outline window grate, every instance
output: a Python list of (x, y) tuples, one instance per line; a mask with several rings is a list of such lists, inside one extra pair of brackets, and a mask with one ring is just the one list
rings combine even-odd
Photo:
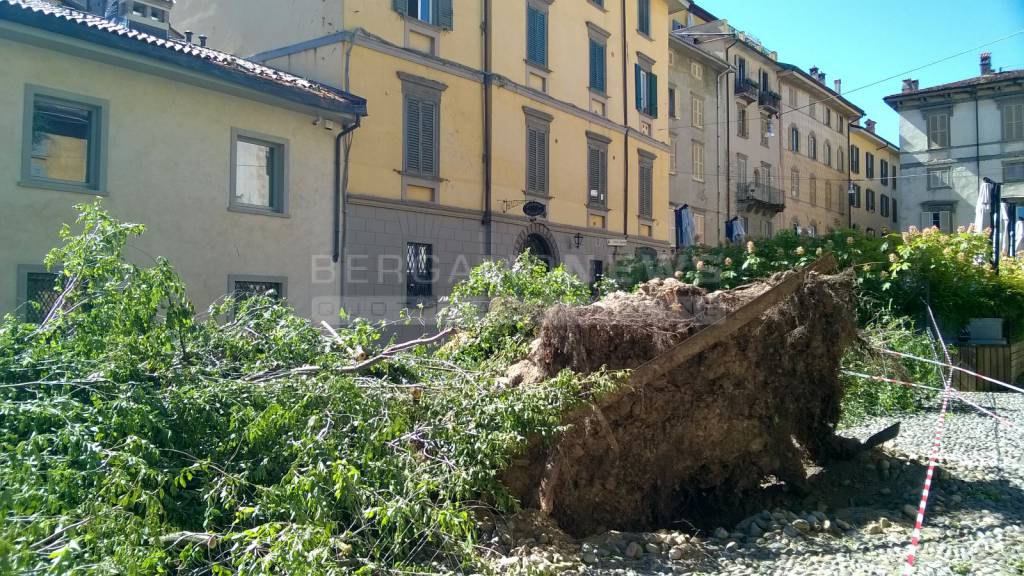
[(432, 245), (419, 243), (408, 243), (406, 253), (407, 279), (407, 297), (412, 298), (432, 297)]
[(281, 282), (253, 280), (238, 280), (234, 282), (234, 288), (233, 295), (236, 300), (240, 301), (259, 296), (267, 296), (274, 300), (280, 300), (282, 296), (283, 287)]
[(26, 322), (37, 323), (42, 322), (53, 308), (60, 294), (55, 287), (57, 275), (53, 273), (41, 272), (28, 272), (26, 279), (26, 295), (25, 318)]

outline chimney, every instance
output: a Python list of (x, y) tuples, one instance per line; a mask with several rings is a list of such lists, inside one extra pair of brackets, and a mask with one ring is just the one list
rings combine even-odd
[(834, 82), (834, 90), (837, 94), (841, 94), (841, 83), (842, 85), (841, 79), (835, 79)]
[(193, 42), (193, 36), (194, 34), (192, 30), (186, 30), (185, 33), (186, 42), (190, 44)]
[(868, 119), (865, 121), (867, 131), (873, 134), (875, 133), (875, 129), (876, 123), (874, 120)]
[(808, 71), (810, 76), (814, 78), (818, 77), (819, 68), (816, 66), (812, 66)]
[(980, 65), (981, 75), (983, 76), (992, 74), (993, 72), (991, 60), (991, 52), (984, 52), (980, 54)]
[(918, 90), (919, 82), (918, 80), (908, 78), (903, 80), (902, 93), (914, 92)]
[(200, 44), (201, 47), (206, 47), (207, 45), (208, 36), (204, 34), (199, 36)]
[(818, 81), (823, 84), (825, 84), (826, 78), (826, 74), (823, 72), (819, 72), (817, 76)]

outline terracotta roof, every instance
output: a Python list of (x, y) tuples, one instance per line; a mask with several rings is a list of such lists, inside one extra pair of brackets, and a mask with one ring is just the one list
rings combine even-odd
[(229, 54), (183, 41), (158, 37), (94, 15), (40, 0), (0, 0), (0, 20), (5, 20), (94, 43), (180, 66), (186, 69), (309, 106), (336, 113), (366, 115), (366, 102), (363, 98)]
[(976, 86), (1000, 82), (1024, 79), (1024, 69), (995, 73), (924, 88), (908, 92), (903, 92), (891, 95), (885, 97), (884, 100), (897, 99), (909, 96), (915, 96), (926, 94)]

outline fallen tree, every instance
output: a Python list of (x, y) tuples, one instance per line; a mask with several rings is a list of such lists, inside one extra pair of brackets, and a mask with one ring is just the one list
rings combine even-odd
[(590, 306), (576, 307), (557, 306), (547, 311), (529, 357), (510, 370), (511, 385), (540, 382), (566, 369), (583, 374), (603, 369), (632, 371), (627, 384), (564, 417), (568, 430), (551, 443), (533, 442), (526, 458), (516, 461), (504, 478), (524, 503), (551, 514), (565, 530), (580, 536), (611, 528), (633, 530), (667, 526), (714, 509), (736, 509), (736, 503), (772, 476), (798, 488), (804, 484), (806, 460), (820, 462), (850, 453), (855, 448), (835, 437), (843, 389), (836, 375), (843, 353), (856, 334), (853, 275), (828, 275), (813, 271), (831, 267), (828, 258), (810, 270), (779, 273), (766, 282), (712, 294), (672, 279), (650, 281), (633, 294), (616, 293)]

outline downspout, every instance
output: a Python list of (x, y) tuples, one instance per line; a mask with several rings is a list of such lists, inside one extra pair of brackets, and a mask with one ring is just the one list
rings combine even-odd
[(624, 137), (624, 151), (623, 155), (624, 175), (623, 189), (624, 193), (623, 202), (623, 236), (628, 238), (629, 200), (629, 125), (628, 118), (629, 112), (628, 83), (628, 54), (626, 17), (627, 11), (627, 0), (622, 0), (621, 6), (622, 10), (621, 20), (622, 68), (622, 76), (623, 80), (622, 89)]
[[(345, 158), (344, 175), (342, 171), (342, 139), (360, 126), (361, 120), (358, 115), (355, 121), (342, 129), (335, 138), (334, 153), (334, 223), (332, 239), (333, 249), (332, 262), (337, 263), (342, 260), (344, 248), (342, 238), (342, 214), (346, 207), (345, 198), (347, 190), (349, 146), (345, 146), (344, 154)], [(342, 278), (342, 288), (344, 282)]]
[(483, 75), (484, 94), (483, 125), (484, 153), (484, 209), (483, 214), (484, 236), (484, 255), (490, 257), (493, 253), (492, 195), (492, 109), (493, 105), (491, 64), (492, 54), (491, 38), (492, 0), (483, 0), (484, 23), (482, 23), (483, 59), (484, 66)]
[(981, 179), (982, 179), (980, 171), (980, 142), (979, 119), (979, 108), (978, 93), (976, 89), (973, 92), (975, 107), (975, 123), (976, 133), (975, 137), (976, 157), (976, 176), (977, 182), (974, 190), (980, 190)]
[[(720, 161), (716, 164), (718, 194), (716, 215), (717, 225), (716, 239), (722, 238), (723, 233), (723, 223), (721, 217), (722, 190), (721, 183), (722, 179), (720, 147), (721, 133), (720, 110), (721, 104), (721, 84), (723, 77), (727, 77), (729, 73), (734, 72), (732, 65), (727, 63), (726, 69), (722, 72), (718, 74), (716, 81), (716, 112), (715, 116), (716, 132), (716, 154)], [(728, 153), (726, 165), (728, 171)]]
[(846, 168), (847, 183), (846, 192), (843, 198), (845, 198), (845, 207), (848, 213), (848, 228), (853, 229), (852, 216), (853, 205), (851, 202), (850, 193), (850, 189), (852, 185), (851, 168), (851, 131), (855, 122), (848, 122), (846, 130), (846, 139), (847, 143), (846, 150), (846, 157), (844, 161)]
[[(727, 131), (726, 144), (726, 193), (725, 197), (726, 203), (726, 222), (731, 218), (731, 148), (731, 104), (732, 100), (729, 96), (728, 83), (726, 83), (726, 88), (725, 92), (728, 102), (726, 108), (726, 127)], [(729, 56), (729, 50), (739, 42), (738, 37), (734, 36), (734, 41), (725, 49), (725, 60), (731, 67)]]

